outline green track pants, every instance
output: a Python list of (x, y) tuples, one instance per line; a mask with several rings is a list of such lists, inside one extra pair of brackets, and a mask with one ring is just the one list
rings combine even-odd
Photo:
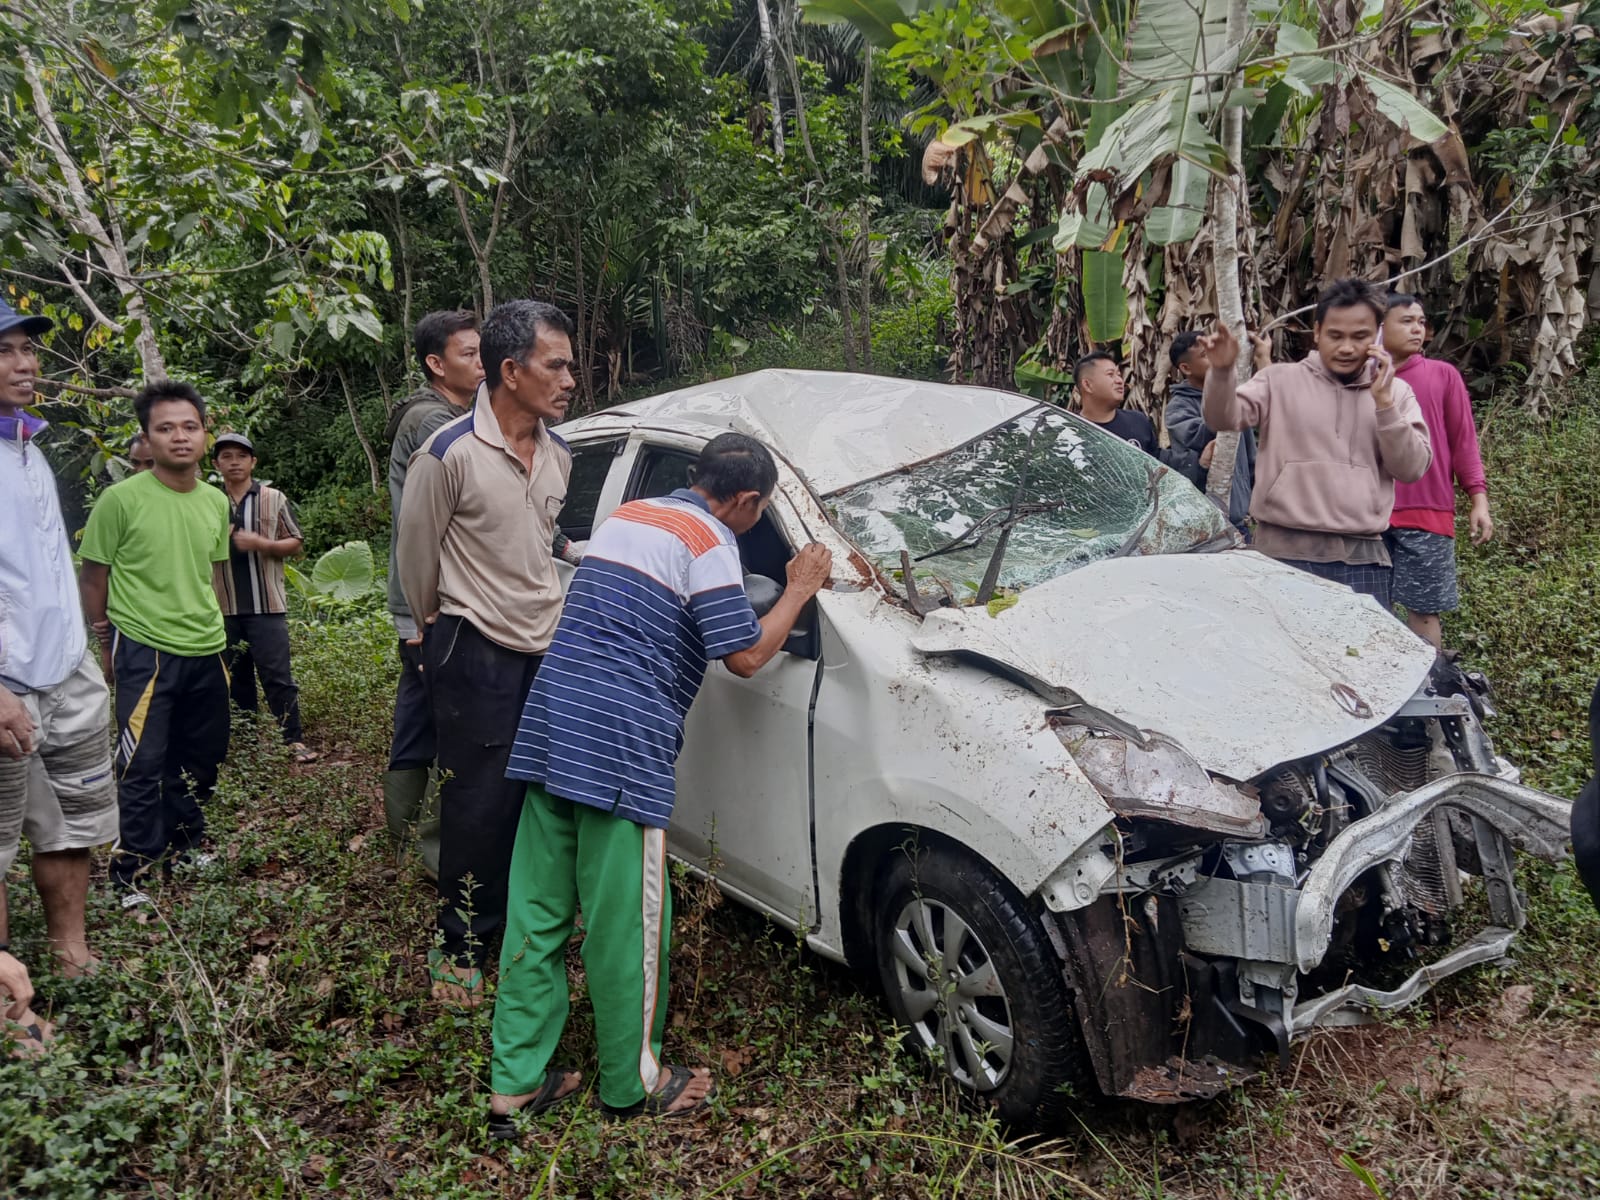
[(564, 1028), (570, 1003), (564, 953), (579, 907), (584, 914), (585, 936), (581, 951), (593, 1010), (600, 1070), (599, 1091), (601, 1102), (620, 1107), (634, 1104), (658, 1086), (666, 1010), (671, 903), (663, 830), (646, 827), (595, 808), (552, 796), (537, 785), (528, 786), (513, 851), (506, 922), (493, 1022), (492, 1090), (516, 1096), (540, 1088)]

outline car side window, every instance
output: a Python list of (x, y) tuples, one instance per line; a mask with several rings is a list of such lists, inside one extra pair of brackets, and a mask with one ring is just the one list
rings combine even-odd
[(557, 522), (567, 537), (580, 541), (588, 539), (592, 534), (597, 508), (611, 468), (623, 443), (617, 440), (572, 447), (572, 467), (565, 501)]
[(643, 451), (626, 499), (630, 500), (663, 497), (680, 488), (688, 488), (690, 472), (697, 457), (678, 450), (651, 447)]

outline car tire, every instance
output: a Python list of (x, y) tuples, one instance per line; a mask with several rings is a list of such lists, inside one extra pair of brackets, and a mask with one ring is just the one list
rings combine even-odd
[[(992, 1104), (1008, 1126), (1047, 1124), (1076, 1098), (1096, 1094), (1071, 995), (1063, 977), (1061, 961), (1032, 910), (1016, 890), (987, 865), (952, 846), (937, 844), (898, 847), (881, 866), (873, 912), (873, 943), (880, 981), (893, 1017), (906, 1029), (906, 1042), (977, 1099)], [(953, 947), (958, 960), (952, 965), (945, 957)]]

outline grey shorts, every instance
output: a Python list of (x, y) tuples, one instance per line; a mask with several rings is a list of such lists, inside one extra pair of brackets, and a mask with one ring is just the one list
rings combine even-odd
[(1453, 611), (1458, 607), (1459, 599), (1454, 537), (1421, 530), (1391, 527), (1384, 536), (1393, 564), (1392, 600), (1412, 613), (1432, 615)]
[(93, 650), (88, 650), (71, 676), (56, 687), (20, 696), (37, 727), (33, 752), (20, 760), (0, 756), (0, 877), (9, 869), (18, 854), (20, 836), (26, 836), (33, 850), (47, 852), (82, 849), (115, 841), (118, 835), (118, 809), (111, 761), (109, 692)]

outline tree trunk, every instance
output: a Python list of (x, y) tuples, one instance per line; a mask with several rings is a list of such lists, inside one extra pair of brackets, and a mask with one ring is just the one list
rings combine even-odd
[(346, 400), (348, 410), (356, 436), (368, 463), (372, 490), (376, 495), (384, 489), (379, 461), (372, 445), (363, 428), (354, 396), (346, 369), (342, 363), (334, 363)]
[[(23, 48), (18, 54), (33, 98), (36, 118), (67, 191), (67, 205), (35, 181), (25, 180), (31, 192), (53, 207), (61, 205), (72, 227), (89, 241), (122, 300), (127, 319), (136, 326), (135, 345), (140, 357), (142, 374), (147, 381), (166, 377), (167, 371), (142, 292), (134, 281), (120, 233), (110, 232), (94, 210), (75, 159), (57, 121), (37, 61)], [(68, 282), (85, 299), (87, 292), (69, 277)], [(113, 323), (107, 322), (117, 333), (122, 330)], [(99, 311), (90, 305), (91, 312)]]
[[(1251, 359), (1250, 344), (1245, 331), (1243, 297), (1240, 278), (1238, 238), (1239, 202), (1244, 183), (1243, 144), (1243, 108), (1236, 105), (1223, 110), (1222, 141), (1229, 160), (1229, 175), (1213, 179), (1215, 225), (1213, 247), (1218, 320), (1231, 330), (1240, 345), (1235, 371), (1239, 383), (1249, 378)], [(1228, 514), (1241, 433), (1226, 430), (1217, 435), (1206, 489), (1209, 497)], [(1247, 27), (1247, 0), (1230, 0), (1225, 35), (1230, 46), (1242, 47)]]
[[(834, 260), (846, 370), (855, 371), (857, 367), (847, 265), (836, 215), (822, 217), (828, 235), (830, 252)], [(792, 49), (785, 37), (782, 47), (784, 64), (794, 93), (795, 113), (804, 151), (819, 190), (825, 186), (825, 180), (811, 140), (804, 98)]]
[(760, 40), (772, 114), (772, 137), (774, 153), (781, 163), (785, 157), (784, 126), (781, 96), (771, 18), (767, 0), (755, 0), (760, 30)]
[(858, 234), (862, 250), (862, 266), (859, 303), (860, 327), (859, 342), (863, 369), (870, 372), (872, 368), (871, 294), (873, 285), (870, 195), (873, 183), (870, 107), (872, 59), (872, 46), (866, 43), (863, 54), (863, 71), (861, 89), (860, 138), (862, 161), (862, 198), (859, 205)]

